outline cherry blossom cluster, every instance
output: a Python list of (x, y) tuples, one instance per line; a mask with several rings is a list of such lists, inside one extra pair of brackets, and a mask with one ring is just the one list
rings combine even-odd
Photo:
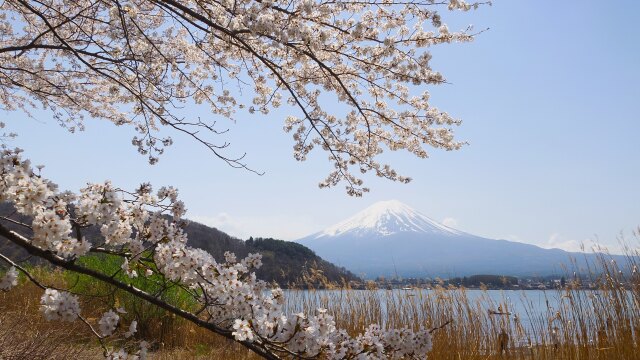
[(109, 310), (102, 316), (98, 323), (101, 335), (105, 337), (113, 334), (118, 324), (120, 318), (118, 314), (112, 310)]
[(0, 290), (7, 291), (18, 284), (18, 273), (15, 267), (11, 266), (7, 271), (4, 275), (4, 276), (0, 278)]
[(47, 320), (60, 320), (70, 322), (75, 321), (78, 317), (80, 313), (80, 309), (78, 297), (67, 292), (49, 288), (45, 290), (45, 292), (41, 298), (41, 305), (40, 309)]
[[(113, 336), (120, 324), (121, 319), (119, 313), (127, 313), (122, 307), (115, 310), (111, 309), (104, 313), (98, 322), (98, 331), (97, 335), (102, 339)], [(122, 360), (126, 359), (131, 360), (145, 360), (147, 357), (148, 343), (145, 341), (141, 341), (139, 345), (139, 350), (133, 354), (128, 353), (124, 348), (108, 351), (106, 354), (107, 359), (112, 360), (118, 359)], [(128, 329), (123, 335), (125, 339), (129, 339), (133, 337), (137, 331), (137, 321), (135, 320), (130, 322)]]
[(384, 150), (405, 150), (421, 158), (427, 157), (429, 148), (457, 150), (464, 144), (454, 139), (453, 128), (461, 122), (432, 105), (425, 86), (443, 84), (446, 78), (431, 67), (431, 47), (443, 44), (473, 41), (475, 33), (472, 28), (450, 31), (437, 10), (465, 11), (478, 8), (479, 2), (422, 0), (323, 1), (305, 0), (214, 0), (187, 1), (115, 0), (37, 1), (7, 0), (0, 3), (0, 63), (0, 103), (4, 110), (28, 110), (39, 105), (52, 110), (59, 122), (73, 131), (84, 128), (83, 119), (88, 116), (134, 127), (136, 134), (131, 143), (153, 163), (173, 140), (160, 129), (172, 129), (195, 137), (216, 155), (234, 166), (246, 166), (240, 159), (221, 152), (229, 144), (202, 134), (220, 135), (211, 122), (186, 119), (180, 111), (185, 105), (206, 104), (213, 115), (232, 119), (237, 112), (266, 114), (284, 104), (292, 106), (291, 115), (284, 119), (284, 130), (293, 134), (293, 156), (303, 161), (314, 148), (324, 150), (335, 168), (319, 186), (324, 187), (345, 183), (351, 195), (361, 195), (366, 190), (357, 174), (369, 172), (381, 177), (404, 182), (411, 180), (377, 159)]
[(140, 348), (138, 352), (134, 354), (129, 354), (124, 348), (120, 348), (120, 349), (116, 351), (112, 351), (107, 354), (107, 358), (110, 360), (143, 360), (147, 359), (148, 351), (148, 343), (145, 341), (140, 341)]
[[(88, 185), (77, 194), (59, 193), (55, 185), (33, 172), (29, 161), (22, 159), (20, 150), (4, 150), (0, 158), (0, 198), (13, 204), (18, 212), (32, 217), (33, 235), (31, 245), (54, 253), (70, 263), (92, 251), (109, 252), (124, 259), (121, 271), (131, 277), (161, 276), (188, 291), (202, 306), (200, 317), (244, 344), (252, 344), (270, 353), (334, 359), (357, 358), (380, 358), (425, 357), (431, 348), (431, 338), (429, 330), (385, 329), (373, 324), (363, 334), (353, 337), (337, 327), (333, 317), (323, 309), (318, 309), (312, 314), (286, 314), (284, 310), (284, 292), (257, 279), (254, 270), (262, 265), (260, 254), (250, 254), (239, 261), (233, 253), (228, 253), (219, 261), (203, 250), (190, 247), (183, 229), (184, 221), (169, 214), (184, 214), (184, 206), (178, 199), (174, 188), (163, 188), (154, 194), (149, 184), (142, 184), (136, 191), (128, 192), (116, 188), (109, 182)], [(41, 299), (41, 311), (48, 320), (73, 321), (81, 317), (78, 296), (62, 290), (47, 288)], [(119, 313), (124, 313), (126, 309), (116, 309), (105, 312), (97, 323), (96, 333), (101, 340), (114, 335), (121, 324)], [(86, 226), (99, 227), (104, 239), (90, 242), (72, 234)], [(4, 289), (16, 283), (16, 270), (10, 270), (0, 283)], [(138, 325), (134, 320), (123, 335), (128, 338), (134, 336)], [(122, 349), (108, 354), (113, 359), (129, 355)], [(69, 245), (58, 244), (82, 244), (81, 250), (69, 251)], [(132, 357), (143, 358), (147, 351), (142, 349)]]

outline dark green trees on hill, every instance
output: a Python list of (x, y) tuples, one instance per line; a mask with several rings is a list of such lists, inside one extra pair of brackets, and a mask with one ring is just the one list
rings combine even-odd
[(294, 285), (303, 287), (310, 283), (316, 286), (322, 286), (324, 280), (338, 285), (346, 282), (359, 281), (358, 277), (344, 268), (338, 267), (322, 259), (311, 250), (301, 244), (270, 238), (251, 238), (245, 241), (232, 237), (222, 231), (191, 221), (186, 228), (190, 245), (208, 251), (217, 259), (222, 259), (225, 251), (233, 252), (240, 258), (250, 253), (261, 253), (263, 257), (263, 266), (255, 272), (257, 277), (268, 282), (275, 282), (282, 286)]

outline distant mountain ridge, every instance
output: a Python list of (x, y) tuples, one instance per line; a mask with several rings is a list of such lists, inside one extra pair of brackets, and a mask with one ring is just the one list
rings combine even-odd
[[(233, 237), (217, 229), (190, 220), (185, 229), (189, 245), (206, 251), (219, 261), (224, 260), (224, 252), (229, 251), (234, 253), (240, 258), (245, 256), (249, 253), (261, 253), (263, 257), (263, 266), (256, 271), (257, 278), (268, 282), (275, 282), (285, 287), (290, 285), (305, 286), (303, 277), (313, 274), (321, 274), (329, 282), (339, 284), (351, 281), (361, 281), (358, 277), (345, 269), (336, 266), (318, 256), (311, 250), (300, 244), (269, 238), (261, 238), (244, 241)], [(0, 252), (14, 259), (22, 260), (27, 258), (33, 263), (43, 264), (44, 262), (34, 258), (29, 258), (27, 252), (0, 236)], [(14, 208), (8, 203), (0, 203), (0, 215), (22, 222), (29, 222), (28, 218), (15, 213)], [(91, 227), (84, 230), (85, 238), (95, 242), (102, 238), (98, 228)], [(3, 225), (14, 230), (19, 230), (24, 234), (24, 229), (5, 220), (0, 220)], [(314, 285), (319, 287), (323, 285), (316, 276)]]
[[(423, 277), (446, 276), (462, 276), (482, 273), (524, 276), (560, 274), (564, 272), (564, 266), (570, 265), (572, 258), (578, 266), (585, 266), (587, 261), (591, 263), (595, 258), (594, 254), (572, 253), (557, 249), (545, 249), (534, 245), (502, 240), (488, 239), (463, 232), (444, 225), (431, 219), (399, 201), (391, 200), (376, 203), (351, 217), (322, 231), (310, 235), (296, 241), (315, 251), (319, 256), (367, 278), (382, 276)], [(620, 261), (624, 260), (622, 256), (616, 256)]]

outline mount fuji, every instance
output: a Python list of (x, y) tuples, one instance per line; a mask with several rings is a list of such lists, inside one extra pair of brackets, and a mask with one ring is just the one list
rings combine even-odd
[(321, 257), (367, 278), (383, 276), (423, 277), (444, 276), (460, 276), (476, 274), (495, 274), (520, 276), (547, 275), (564, 273), (562, 265), (569, 265), (572, 258), (578, 261), (578, 265), (583, 265), (585, 260), (594, 258), (594, 254), (572, 253), (557, 249), (546, 249), (533, 245), (503, 240), (496, 240), (480, 237), (457, 230), (437, 222), (398, 201), (393, 200), (376, 203), (351, 217), (322, 231), (296, 241), (314, 250)]

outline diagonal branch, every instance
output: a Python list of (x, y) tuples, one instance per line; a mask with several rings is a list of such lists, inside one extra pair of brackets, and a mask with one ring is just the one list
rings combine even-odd
[[(211, 323), (205, 321), (193, 314), (168, 303), (152, 295), (129, 284), (124, 283), (112, 277), (63, 258), (51, 252), (39, 248), (32, 244), (30, 240), (0, 224), (0, 235), (17, 245), (21, 247), (31, 254), (39, 257), (58, 267), (77, 273), (87, 275), (93, 278), (116, 287), (178, 316), (223, 337), (236, 341), (230, 331), (219, 327)], [(266, 359), (275, 360), (279, 360), (280, 357), (268, 350), (264, 344), (253, 343), (245, 341), (237, 341), (247, 348)]]

